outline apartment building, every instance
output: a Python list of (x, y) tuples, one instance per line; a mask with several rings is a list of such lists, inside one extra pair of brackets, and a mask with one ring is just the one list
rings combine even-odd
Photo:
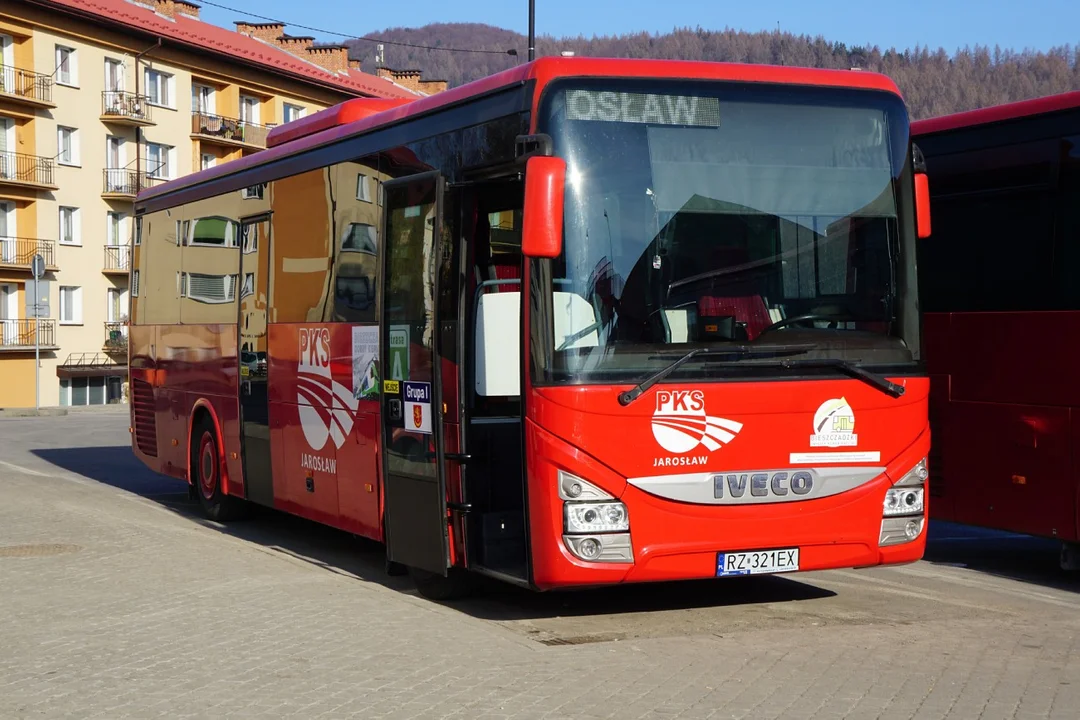
[[(133, 201), (139, 189), (263, 149), (269, 128), (357, 96), (413, 98), (445, 89), (445, 83), (421, 81), (414, 71), (365, 73), (342, 46), (315, 45), (313, 38), (288, 36), (283, 25), (240, 23), (230, 30), (200, 21), (198, 4), (173, 0), (0, 0), (0, 407), (27, 407), (35, 404), (35, 346), (39, 354), (40, 400), (43, 406), (102, 404), (121, 400), (127, 375), (127, 315), (132, 293), (138, 294), (139, 276), (130, 274)], [(33, 257), (41, 256), (45, 270), (34, 294)]]

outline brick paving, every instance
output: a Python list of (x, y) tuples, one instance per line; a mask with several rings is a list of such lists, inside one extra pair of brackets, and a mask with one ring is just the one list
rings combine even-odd
[(273, 512), (227, 527), (200, 520), (179, 484), (149, 473), (129, 455), (126, 414), (109, 410), (61, 417), (0, 420), (0, 718), (74, 717), (87, 718), (610, 718), (1080, 718), (1079, 582), (1057, 571), (1053, 547), (1018, 540), (1000, 550), (979, 540), (944, 542), (923, 562), (906, 567), (537, 595), (495, 585), (474, 599), (441, 606), (418, 597), (407, 579), (383, 575), (380, 546)]

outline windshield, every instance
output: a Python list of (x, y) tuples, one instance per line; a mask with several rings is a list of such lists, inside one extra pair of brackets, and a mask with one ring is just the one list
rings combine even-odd
[[(739, 84), (609, 80), (581, 81), (547, 92), (541, 116), (557, 153), (568, 162), (563, 252), (557, 260), (533, 260), (533, 362), (537, 382), (584, 382), (623, 379), (653, 372), (694, 347), (808, 345), (806, 356), (885, 366), (912, 364), (917, 354), (917, 311), (912, 294), (914, 265), (908, 249), (911, 224), (901, 219), (910, 199), (898, 179), (909, 169), (907, 116), (900, 98), (880, 92)], [(686, 364), (681, 374), (708, 376), (707, 362)], [(758, 355), (744, 353), (748, 369)]]

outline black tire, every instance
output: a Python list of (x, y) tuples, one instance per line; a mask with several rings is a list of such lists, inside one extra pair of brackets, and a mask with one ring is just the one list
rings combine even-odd
[(409, 574), (412, 578), (420, 594), (427, 599), (440, 602), (464, 598), (471, 594), (474, 588), (474, 577), (469, 573), (459, 568), (450, 568), (447, 577), (414, 568), (409, 568)]
[(219, 522), (224, 522), (245, 517), (249, 508), (244, 500), (224, 494), (221, 487), (221, 456), (219, 440), (212, 422), (205, 415), (193, 427), (190, 450), (191, 486), (194, 494), (207, 518)]

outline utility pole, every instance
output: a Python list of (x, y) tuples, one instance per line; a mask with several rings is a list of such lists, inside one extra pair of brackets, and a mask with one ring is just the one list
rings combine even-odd
[(531, 63), (535, 58), (535, 0), (529, 0), (529, 18), (528, 41), (528, 59)]
[[(139, 82), (140, 78), (139, 65), (140, 58), (163, 45), (160, 36), (155, 44), (135, 55), (134, 60), (135, 88), (135, 101), (137, 105), (141, 102), (141, 97), (139, 91)], [(141, 158), (141, 151), (142, 137), (141, 126), (137, 125), (135, 129), (135, 137), (136, 141), (135, 146), (136, 155), (135, 162), (136, 192), (141, 191), (142, 177), (140, 168)]]

